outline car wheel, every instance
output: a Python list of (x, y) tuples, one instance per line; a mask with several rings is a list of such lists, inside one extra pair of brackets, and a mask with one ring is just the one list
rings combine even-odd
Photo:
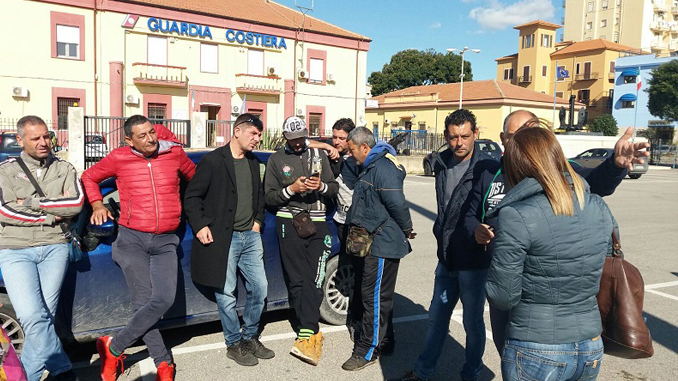
[(432, 168), (430, 163), (429, 162), (425, 162), (424, 165), (424, 175), (427, 176), (432, 176), (433, 174)]
[(10, 305), (2, 305), (0, 308), (0, 323), (2, 327), (11, 341), (18, 356), (20, 355), (23, 349), (25, 337), (24, 331), (20, 325), (13, 309)]
[(339, 255), (336, 255), (327, 262), (326, 269), (326, 275), (323, 285), (323, 300), (320, 307), (320, 314), (322, 319), (328, 323), (334, 325), (341, 325), (345, 324), (349, 306), (349, 297), (353, 292), (355, 275), (351, 264), (343, 264), (340, 268), (339, 263)]
[(629, 178), (633, 179), (637, 179), (641, 177), (641, 174), (629, 174)]

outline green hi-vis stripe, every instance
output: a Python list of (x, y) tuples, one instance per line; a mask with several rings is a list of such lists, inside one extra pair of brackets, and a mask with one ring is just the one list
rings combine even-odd
[(300, 329), (298, 335), (296, 336), (300, 339), (307, 339), (311, 337), (314, 333), (314, 331), (313, 330), (305, 329)]

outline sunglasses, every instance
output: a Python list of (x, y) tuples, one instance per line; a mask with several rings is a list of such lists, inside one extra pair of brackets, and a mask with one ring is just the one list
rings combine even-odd
[(233, 126), (234, 129), (239, 126), (246, 123), (252, 124), (254, 126), (259, 128), (263, 128), (263, 123), (258, 119), (249, 118), (247, 119), (242, 121)]

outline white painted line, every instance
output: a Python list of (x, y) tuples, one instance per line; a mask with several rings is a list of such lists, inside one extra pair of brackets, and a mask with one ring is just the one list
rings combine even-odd
[(670, 282), (667, 282), (654, 284), (648, 285), (645, 286), (645, 290), (651, 290), (661, 288), (671, 287), (674, 286), (678, 286), (678, 281), (674, 281)]
[(143, 381), (155, 381), (156, 369), (153, 360), (148, 358), (137, 363), (139, 366), (139, 370)]
[(662, 292), (651, 289), (649, 290), (647, 290), (647, 292), (655, 294), (661, 296), (678, 301), (678, 296), (676, 296)]

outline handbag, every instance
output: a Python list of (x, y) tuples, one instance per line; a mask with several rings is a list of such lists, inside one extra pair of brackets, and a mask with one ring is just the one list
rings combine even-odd
[(644, 294), (644, 284), (642, 276), (637, 268), (624, 259), (619, 238), (614, 230), (612, 234), (613, 246), (612, 255), (605, 258), (597, 300), (601, 316), (603, 330), (602, 335), (605, 353), (614, 356), (629, 359), (647, 358), (653, 356), (653, 348), (651, 336), (642, 315)]
[(346, 252), (351, 255), (358, 257), (365, 257), (369, 255), (371, 251), (371, 248), (375, 234), (370, 234), (366, 228), (353, 225), (349, 229), (346, 240)]
[(304, 210), (297, 213), (293, 215), (293, 225), (297, 233), (300, 238), (305, 239), (314, 236), (317, 232), (316, 226), (311, 219), (309, 211)]
[[(77, 226), (81, 224), (75, 224), (73, 228), (69, 229), (68, 225), (64, 222), (60, 222), (59, 225), (64, 235), (68, 242), (69, 252), (69, 262), (75, 262), (79, 261), (83, 258), (82, 241), (77, 231)], [(17, 157), (17, 161), (40, 197), (47, 197), (43, 191), (21, 157)]]

